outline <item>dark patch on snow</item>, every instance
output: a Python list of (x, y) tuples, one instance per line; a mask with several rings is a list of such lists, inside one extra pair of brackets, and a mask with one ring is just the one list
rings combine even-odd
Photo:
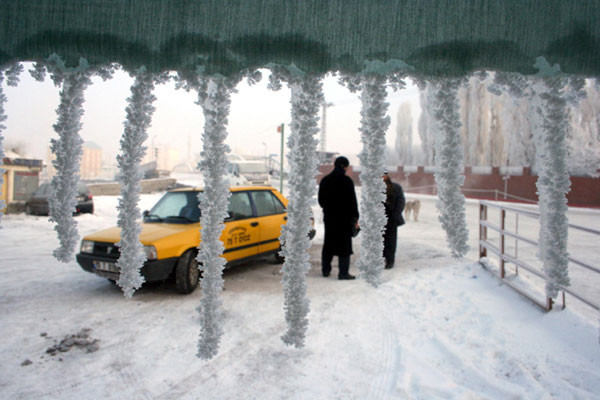
[[(59, 353), (63, 353), (69, 351), (72, 347), (77, 347), (83, 350), (87, 353), (91, 353), (97, 351), (99, 348), (98, 339), (90, 338), (91, 329), (87, 328), (83, 328), (78, 333), (66, 336), (58, 343), (46, 350), (46, 353), (53, 356)], [(62, 362), (62, 359), (58, 360)]]
[(31, 360), (27, 359), (25, 360), (21, 363), (21, 366), (27, 366), (32, 364), (33, 362)]

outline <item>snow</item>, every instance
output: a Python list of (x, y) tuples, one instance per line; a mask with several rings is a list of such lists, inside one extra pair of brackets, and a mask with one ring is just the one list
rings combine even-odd
[[(600, 347), (598, 343), (597, 315), (584, 313), (569, 299), (567, 309), (544, 313), (477, 265), (476, 240), (478, 203), (467, 199), (466, 210), (471, 249), (464, 259), (453, 259), (447, 247), (444, 232), (438, 223), (434, 197), (418, 196), (422, 204), (419, 222), (410, 221), (399, 229), (396, 268), (383, 271), (381, 287), (374, 289), (363, 280), (347, 281), (321, 277), (319, 265), (323, 231), (320, 209), (315, 208), (318, 233), (311, 248), (311, 268), (307, 275), (308, 295), (311, 301), (310, 323), (303, 349), (288, 348), (279, 338), (287, 326), (282, 313), (281, 266), (270, 261), (248, 263), (225, 271), (222, 298), (224, 314), (224, 332), (219, 352), (210, 362), (196, 358), (198, 316), (196, 309), (203, 292), (199, 289), (187, 296), (178, 294), (173, 283), (145, 285), (126, 301), (116, 285), (83, 271), (74, 261), (64, 264), (53, 258), (52, 252), (59, 242), (47, 217), (5, 214), (0, 235), (1, 302), (0, 315), (0, 398), (80, 399), (84, 398), (239, 399), (405, 399), (509, 399), (600, 399)], [(82, 236), (116, 224), (118, 196), (95, 196), (95, 214), (76, 216)], [(600, 224), (599, 211), (569, 210), (569, 220), (593, 228)], [(46, 352), (74, 335), (84, 343), (53, 355)], [(149, 209), (163, 194), (140, 195), (140, 209)], [(595, 242), (578, 248), (578, 256), (597, 259)], [(520, 221), (520, 234), (535, 238), (537, 229)], [(352, 258), (351, 273), (356, 271), (357, 254)]]

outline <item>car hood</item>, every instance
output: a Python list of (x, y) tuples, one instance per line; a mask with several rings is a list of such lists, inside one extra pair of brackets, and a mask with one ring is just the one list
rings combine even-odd
[[(143, 223), (139, 238), (141, 243), (146, 244), (152, 244), (162, 239), (175, 235), (191, 231), (199, 232), (199, 223), (189, 224), (177, 224), (155, 223)], [(112, 227), (85, 236), (83, 239), (92, 241), (116, 243), (120, 240), (120, 236), (121, 228), (117, 227)]]

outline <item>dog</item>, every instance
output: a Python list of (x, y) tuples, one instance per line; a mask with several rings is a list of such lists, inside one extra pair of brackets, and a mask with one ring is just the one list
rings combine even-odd
[(405, 207), (405, 211), (406, 221), (408, 222), (411, 213), (412, 211), (414, 221), (418, 221), (419, 210), (420, 210), (421, 205), (420, 200), (416, 199), (414, 200), (410, 200), (406, 201)]

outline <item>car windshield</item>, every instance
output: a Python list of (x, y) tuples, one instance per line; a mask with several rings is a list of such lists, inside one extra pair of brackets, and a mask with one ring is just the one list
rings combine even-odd
[(144, 222), (151, 223), (161, 222), (176, 223), (195, 223), (200, 221), (200, 210), (198, 206), (197, 191), (179, 191), (177, 192), (167, 192), (159, 201), (144, 217)]

